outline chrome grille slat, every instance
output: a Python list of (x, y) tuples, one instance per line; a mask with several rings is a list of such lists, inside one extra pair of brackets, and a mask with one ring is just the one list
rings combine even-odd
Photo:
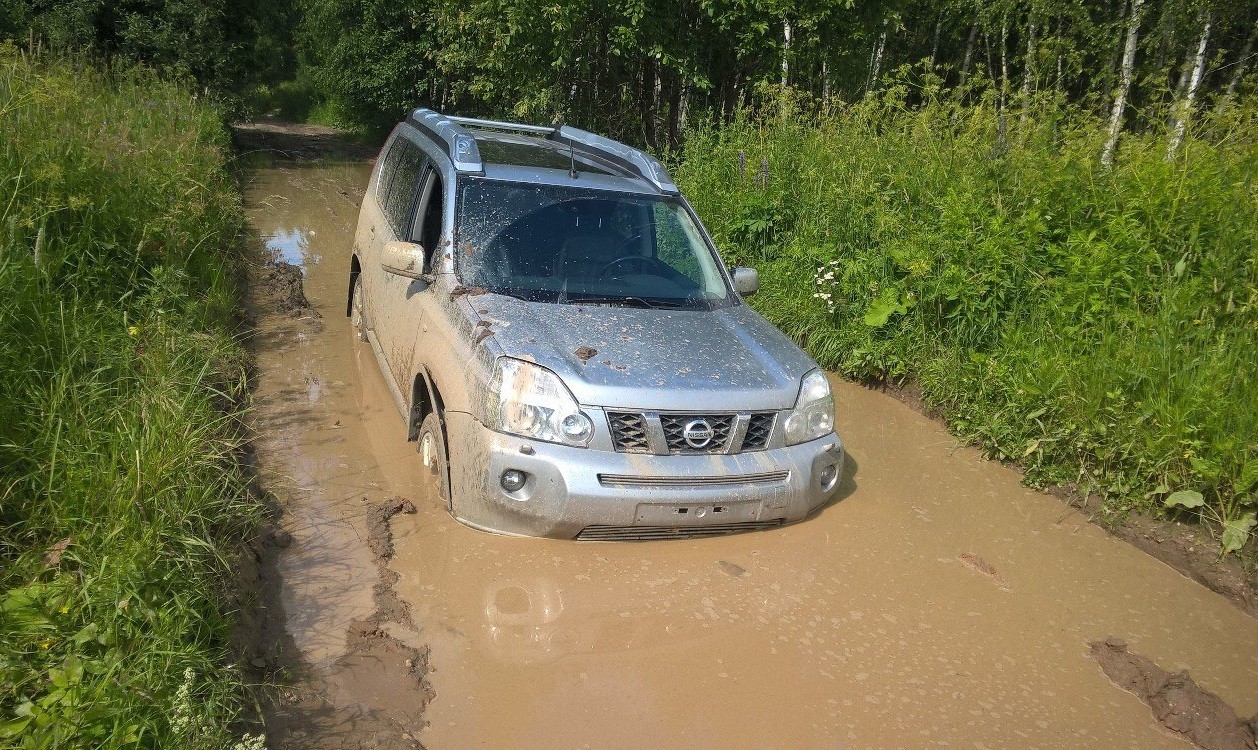
[(782, 518), (763, 521), (741, 522), (700, 526), (681, 527), (671, 526), (587, 526), (577, 536), (577, 540), (606, 541), (643, 541), (669, 539), (688, 539), (726, 535), (743, 532), (768, 529), (778, 527), (784, 524)]
[(741, 451), (749, 451), (762, 450), (766, 447), (776, 419), (776, 413), (755, 413), (750, 415), (747, 431), (742, 444)]
[(683, 488), (742, 485), (747, 484), (768, 484), (785, 482), (790, 478), (789, 470), (751, 474), (720, 476), (654, 476), (607, 474), (598, 474), (599, 483), (605, 486), (666, 488)]
[(650, 453), (646, 422), (642, 414), (635, 412), (617, 412), (609, 411), (607, 414), (612, 434), (615, 449), (620, 452), (641, 453)]
[[(776, 420), (776, 412), (684, 413), (666, 413), (608, 410), (607, 417), (615, 450), (621, 452), (666, 455), (705, 455), (765, 450)], [(705, 420), (714, 433), (711, 442), (700, 450), (687, 445), (684, 435), (686, 425), (697, 419)]]

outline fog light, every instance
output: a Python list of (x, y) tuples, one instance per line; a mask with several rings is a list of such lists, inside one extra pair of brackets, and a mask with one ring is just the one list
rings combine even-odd
[(828, 465), (823, 467), (818, 474), (818, 480), (819, 484), (823, 489), (827, 489), (835, 480), (837, 475), (837, 465)]
[(524, 487), (527, 479), (527, 474), (523, 471), (512, 469), (508, 469), (502, 473), (500, 480), (500, 484), (503, 489), (509, 493), (518, 491)]

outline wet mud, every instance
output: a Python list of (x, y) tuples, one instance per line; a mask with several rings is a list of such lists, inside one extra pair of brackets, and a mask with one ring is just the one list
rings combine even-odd
[(249, 217), (274, 258), (301, 267), (305, 295), (319, 319), (269, 313), (258, 326), (257, 443), (264, 484), (282, 509), (280, 526), (292, 539), (276, 556), (289, 679), (267, 725), (275, 747), (712, 747), (1185, 747), (1183, 736), (1163, 726), (1139, 697), (1115, 685), (1090, 656), (1089, 644), (1115, 633), (1167, 671), (1191, 670), (1194, 682), (1245, 716), (1258, 712), (1258, 623), (1225, 599), (1090, 524), (1086, 516), (1019, 484), (1019, 474), (957, 444), (940, 425), (886, 394), (834, 380), (837, 424), (850, 456), (840, 500), (800, 524), (764, 532), (697, 540), (610, 544), (500, 537), (465, 528), (450, 517), (411, 443), (369, 347), (358, 341), (344, 316), (350, 244), (367, 165), (294, 163), (260, 171), (247, 191)]
[(1145, 657), (1129, 652), (1125, 641), (1114, 637), (1090, 643), (1090, 655), (1115, 684), (1139, 697), (1152, 711), (1154, 716), (1164, 727), (1183, 735), (1203, 750), (1254, 750), (1258, 736), (1258, 713), (1246, 720), (1239, 719), (1232, 707), (1216, 695), (1198, 686), (1186, 670), (1170, 674)]

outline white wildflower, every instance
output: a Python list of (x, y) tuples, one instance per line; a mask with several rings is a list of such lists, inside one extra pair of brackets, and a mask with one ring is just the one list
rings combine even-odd
[(265, 750), (266, 745), (265, 738), (265, 734), (261, 733), (255, 736), (250, 734), (245, 734), (242, 739), (233, 746), (233, 750)]
[(193, 706), (191, 693), (195, 674), (193, 668), (186, 668), (183, 674), (184, 681), (176, 692), (172, 705), (170, 722), (173, 732), (178, 735), (185, 735), (193, 724)]

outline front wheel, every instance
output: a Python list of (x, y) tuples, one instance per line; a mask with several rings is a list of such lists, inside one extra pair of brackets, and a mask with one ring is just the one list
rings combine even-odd
[(351, 324), (359, 340), (368, 341), (362, 276), (361, 272), (355, 279), (353, 286)]
[(417, 446), (425, 473), (432, 478), (439, 496), (449, 511), (452, 507), (448, 479), (448, 462), (445, 441), (438, 415), (434, 412), (428, 414), (421, 423)]

